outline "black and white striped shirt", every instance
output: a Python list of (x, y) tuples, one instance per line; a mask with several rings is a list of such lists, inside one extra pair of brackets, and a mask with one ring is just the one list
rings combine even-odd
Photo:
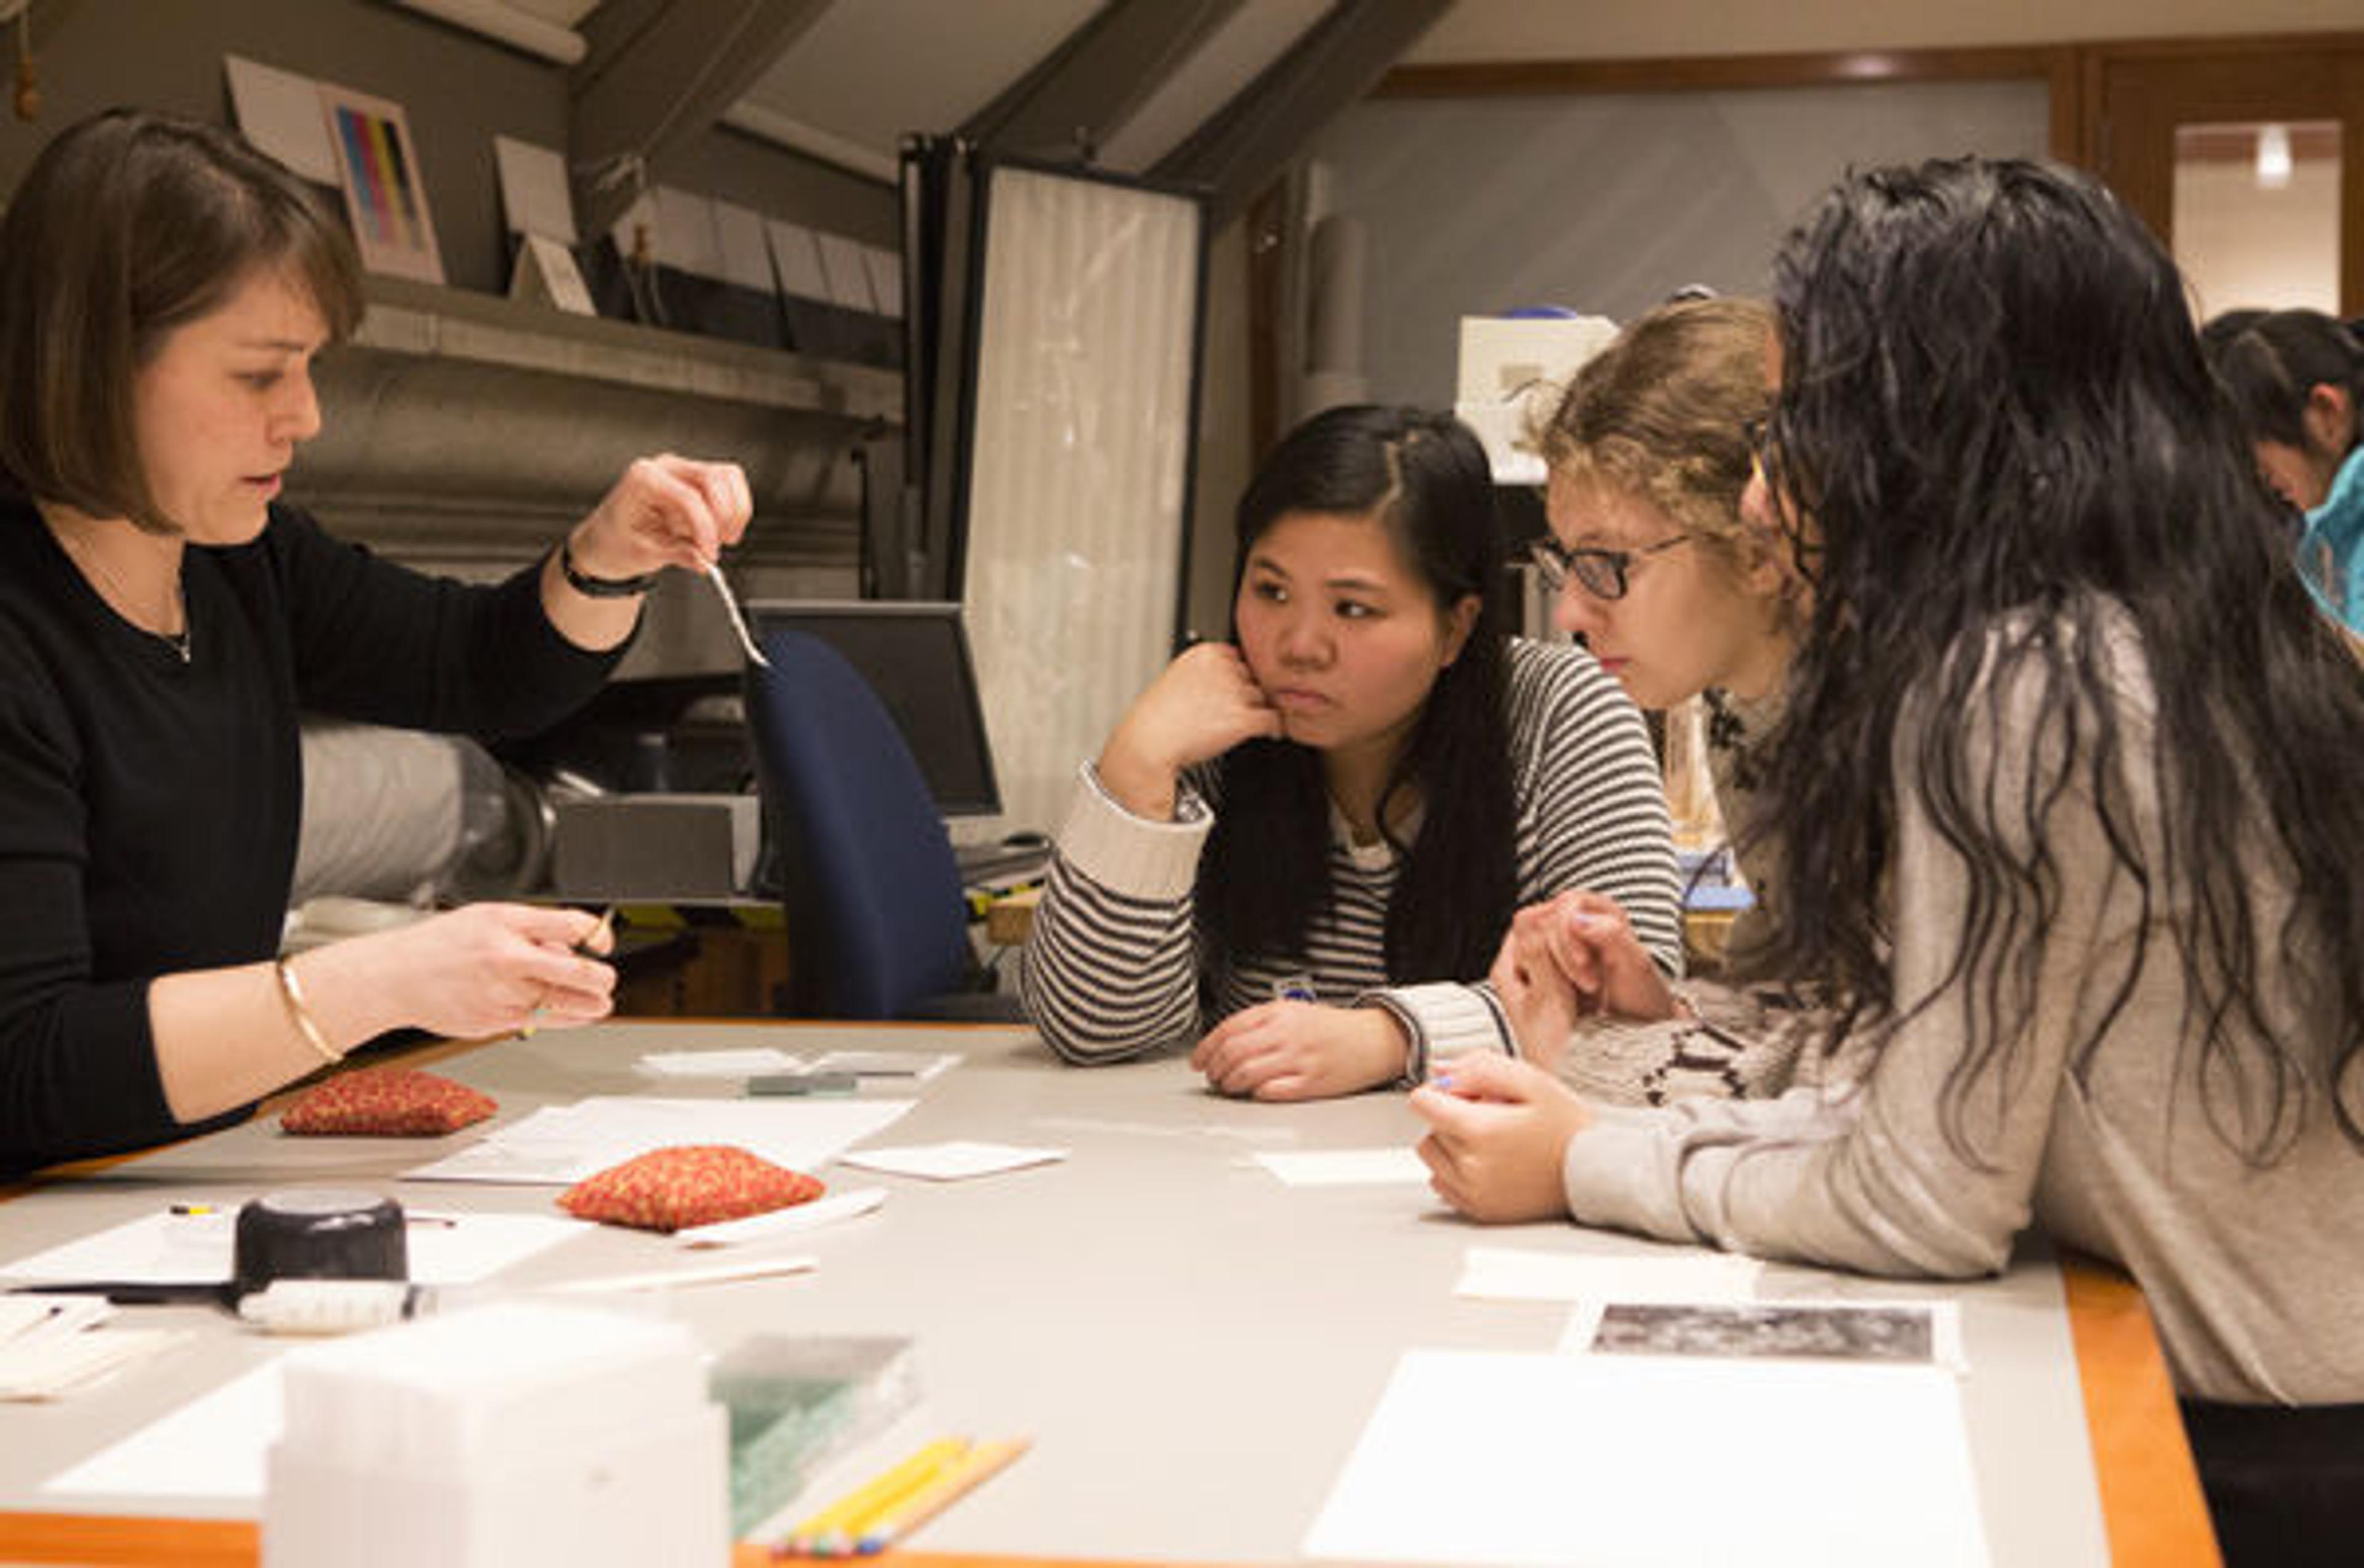
[[(1333, 817), (1330, 895), (1308, 928), (1304, 955), (1201, 952), (1195, 928), (1194, 888), (1199, 855), (1212, 826), (1211, 770), (1195, 770), (1183, 784), (1174, 822), (1154, 822), (1131, 815), (1106, 795), (1087, 765), (1021, 957), (1020, 994), (1040, 1034), (1066, 1061), (1097, 1064), (1192, 1044), (1219, 1018), (1273, 998), (1275, 983), (1303, 975), (1321, 1002), (1346, 1006), (1379, 991), (1439, 1054), (1476, 1046), (1509, 1049), (1497, 1009), (1474, 975), (1434, 977), (1453, 984), (1388, 988), (1384, 951), (1386, 917), (1399, 867), (1386, 844), (1353, 848)], [(1667, 973), (1680, 973), (1679, 884), (1663, 786), (1639, 710), (1580, 647), (1512, 639), (1506, 650), (1506, 696), (1512, 763), (1519, 902), (1525, 905), (1580, 887), (1612, 896), (1626, 909), (1637, 937)]]

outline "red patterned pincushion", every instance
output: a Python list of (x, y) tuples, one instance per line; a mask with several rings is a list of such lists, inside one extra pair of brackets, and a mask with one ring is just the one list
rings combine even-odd
[(307, 1091), (281, 1116), (282, 1129), (292, 1134), (426, 1137), (445, 1134), (491, 1116), (498, 1106), (490, 1096), (452, 1080), (422, 1071), (399, 1068), (374, 1068), (342, 1073)]
[(657, 1149), (589, 1176), (568, 1189), (557, 1201), (577, 1218), (667, 1232), (730, 1220), (804, 1203), (820, 1195), (825, 1188), (817, 1178), (779, 1166), (735, 1146), (695, 1145)]

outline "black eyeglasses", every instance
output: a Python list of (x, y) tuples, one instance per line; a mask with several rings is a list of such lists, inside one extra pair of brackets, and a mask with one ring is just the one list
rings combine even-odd
[(1689, 542), (1692, 536), (1680, 532), (1665, 539), (1632, 550), (1592, 548), (1567, 548), (1547, 535), (1530, 545), (1530, 559), (1550, 590), (1558, 594), (1571, 578), (1596, 597), (1609, 602), (1622, 599), (1628, 593), (1630, 571), (1636, 561)]

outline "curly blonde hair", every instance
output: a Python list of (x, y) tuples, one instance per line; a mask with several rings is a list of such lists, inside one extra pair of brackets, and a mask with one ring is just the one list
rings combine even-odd
[(1646, 499), (1736, 569), (1755, 561), (1765, 549), (1739, 517), (1740, 501), (1752, 470), (1749, 426), (1766, 417), (1772, 402), (1767, 366), (1776, 322), (1769, 306), (1751, 299), (1720, 298), (1666, 304), (1632, 323), (1609, 347), (1585, 363), (1531, 439), (1556, 475), (1579, 484), (1601, 484)]

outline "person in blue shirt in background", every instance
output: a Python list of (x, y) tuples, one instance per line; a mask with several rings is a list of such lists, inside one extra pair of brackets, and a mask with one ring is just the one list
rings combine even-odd
[(2251, 439), (2259, 470), (2266, 482), (2303, 516), (2303, 529), (2295, 552), (2300, 571), (2324, 608), (2351, 632), (2364, 636), (2364, 340), (2333, 317), (2311, 309), (2229, 312), (2211, 322), (2202, 338), (2215, 370)]

